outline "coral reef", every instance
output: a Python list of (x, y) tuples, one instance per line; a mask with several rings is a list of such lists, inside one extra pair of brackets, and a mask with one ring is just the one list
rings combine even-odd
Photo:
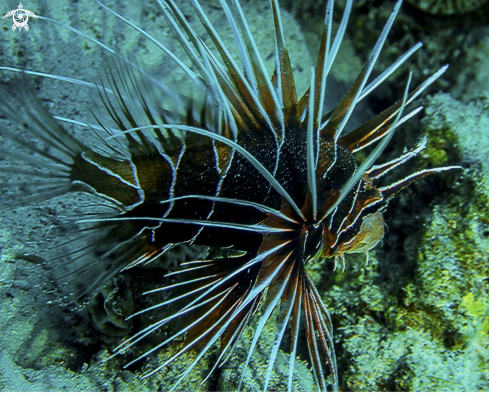
[[(422, 123), (429, 137), (444, 136), (450, 149), (449, 154), (462, 158), (465, 166), (464, 176), (458, 179), (451, 192), (439, 198), (425, 221), (424, 227), (419, 229), (420, 241), (415, 254), (401, 265), (394, 259), (380, 265), (378, 252), (365, 266), (365, 257), (348, 257), (345, 272), (331, 274), (335, 278), (324, 299), (337, 322), (337, 337), (343, 356), (343, 388), (355, 391), (399, 390), (412, 391), (480, 391), (489, 389), (489, 305), (487, 280), (489, 276), (489, 210), (487, 206), (489, 191), (488, 176), (489, 118), (487, 100), (465, 105), (444, 94), (438, 94), (428, 100), (425, 116)], [(394, 280), (395, 266), (411, 266), (410, 272)], [(435, 152), (435, 163), (441, 160)]]
[(411, 0), (407, 0), (407, 2), (418, 8), (423, 11), (431, 14), (444, 15), (462, 14), (476, 10), (482, 7), (486, 4), (486, 0), (464, 0), (460, 1), (446, 0), (425, 0), (419, 1)]
[[(390, 48), (378, 68), (382, 68), (420, 38), (425, 42), (424, 52), (413, 59), (414, 70), (427, 75), (446, 61), (453, 63), (442, 85), (454, 98), (446, 94), (435, 95), (428, 100), (419, 131), (428, 136), (428, 147), (412, 169), (460, 163), (466, 169), (456, 175), (441, 176), (419, 184), (402, 193), (386, 215), (389, 230), (384, 245), (371, 252), (368, 264), (364, 255), (347, 255), (345, 270), (333, 268), (333, 263), (309, 263), (309, 269), (333, 317), (342, 389), (358, 391), (400, 390), (419, 391), (468, 391), (489, 390), (489, 292), (488, 287), (489, 203), (489, 92), (487, 74), (489, 59), (489, 40), (476, 40), (488, 27), (465, 28), (463, 35), (457, 27), (446, 26), (435, 34), (401, 10), (399, 28), (392, 33), (403, 38), (403, 47)], [(121, 320), (130, 306), (129, 295), (116, 295), (110, 285), (91, 310), (99, 331), (91, 325), (87, 312), (78, 312), (52, 306), (49, 295), (42, 295), (32, 286), (44, 282), (51, 285), (33, 252), (44, 249), (53, 235), (47, 232), (74, 206), (73, 197), (2, 213), (0, 237), (0, 291), (3, 298), (0, 303), (0, 391), (134, 391), (165, 390), (192, 359), (192, 354), (185, 356), (170, 369), (141, 381), (136, 375), (172, 354), (168, 349), (146, 363), (122, 370), (129, 357), (118, 357), (105, 362), (114, 343), (106, 343), (106, 332), (124, 334), (132, 325)], [(92, 43), (80, 38), (80, 46), (73, 45), (73, 35), (58, 26), (35, 20), (26, 35), (12, 34), (9, 24), (3, 24), (2, 63), (95, 80), (102, 51)], [(111, 16), (103, 13), (90, 1), (40, 2), (34, 12), (68, 23), (143, 60), (156, 76), (164, 76), (168, 71), (163, 60), (147, 41)], [(367, 12), (353, 11), (355, 32), (351, 32), (338, 58), (344, 61), (333, 70), (339, 91), (351, 82), (351, 71), (357, 72), (365, 58), (362, 48), (372, 48), (368, 37), (377, 38), (379, 32), (373, 21), (384, 20), (390, 6), (370, 8), (364, 0), (355, 4)], [(52, 112), (82, 118), (87, 116), (86, 105), (92, 104), (87, 94), (48, 79), (33, 78), (34, 86)], [(203, 359), (189, 378), (179, 386), (179, 390), (235, 390), (246, 349), (240, 348), (216, 377), (199, 386), (213, 363), (213, 353)], [(107, 2), (111, 6), (138, 22), (149, 21), (151, 31), (173, 50), (179, 51), (155, 5), (135, 7), (129, 2)], [(298, 25), (289, 15), (285, 14), (294, 72), (301, 75), (302, 87), (306, 86), (311, 60)], [(242, 384), (245, 391), (260, 390), (267, 363), (266, 349), (273, 343), (273, 333), (267, 327)], [(255, 13), (250, 21), (265, 48), (269, 48), (270, 32), (265, 30), (268, 1), (252, 1), (247, 6), (247, 13)], [(280, 351), (270, 390), (286, 390), (288, 354)], [(307, 362), (296, 360), (295, 391), (311, 390), (313, 380)], [(199, 252), (183, 248), (160, 266), (169, 268)], [(115, 287), (134, 288), (132, 275), (123, 275), (125, 280), (115, 281)], [(317, 42), (319, 36), (311, 20), (311, 29), (305, 32), (309, 42)], [(250, 327), (239, 344), (247, 345), (254, 331)], [(216, 20), (221, 11), (211, 0), (210, 13)], [(400, 133), (417, 138), (414, 122), (410, 130), (402, 129)], [(423, 189), (431, 191), (428, 205), (423, 200)], [(2, 82), (14, 81), (12, 75), (3, 73)], [(377, 105), (370, 103), (362, 108), (367, 112)], [(0, 120), (3, 129), (10, 127), (6, 120)], [(399, 138), (398, 150), (402, 150), (403, 138)], [(126, 308), (118, 306), (121, 296)], [(273, 68), (273, 56), (267, 67)]]

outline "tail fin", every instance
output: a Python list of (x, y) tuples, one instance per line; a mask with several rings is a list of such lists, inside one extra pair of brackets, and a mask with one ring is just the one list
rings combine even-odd
[[(19, 79), (10, 87), (0, 88), (0, 118), (4, 119), (4, 128), (0, 129), (0, 210), (13, 209), (42, 202), (71, 192), (86, 191), (77, 177), (89, 164), (85, 158), (98, 155), (86, 146), (64, 128), (57, 119), (49, 113), (31, 91), (25, 79)], [(54, 290), (59, 299), (67, 302), (75, 300), (81, 301), (94, 296), (110, 277), (122, 269), (127, 263), (119, 261), (114, 264), (104, 256), (100, 257), (97, 252), (108, 246), (107, 251), (112, 254), (131, 238), (126, 233), (115, 231), (113, 227), (95, 222), (81, 226), (71, 220), (58, 219), (57, 226), (48, 235), (42, 237), (43, 241), (35, 241), (37, 264), (43, 270), (32, 272), (33, 277), (36, 273), (43, 285), (42, 290)], [(89, 201), (76, 197), (77, 203), (63, 206), (77, 216), (75, 220), (86, 219), (95, 216), (114, 216), (121, 213), (121, 209), (114, 203), (92, 195), (86, 197)], [(56, 296), (50, 300), (59, 300)], [(24, 256), (20, 252), (19, 259)]]
[(2, 129), (1, 134), (4, 139), (0, 148), (0, 154), (3, 158), (0, 164), (0, 188), (2, 194), (0, 198), (0, 207), (7, 208), (13, 208), (41, 201), (65, 194), (71, 190), (70, 174), (75, 158), (85, 149), (84, 145), (66, 131), (48, 112), (40, 103), (27, 86), (26, 81), (17, 80), (14, 89), (5, 90), (0, 88), (0, 115), (6, 117), (17, 124), (18, 130), (6, 128)]

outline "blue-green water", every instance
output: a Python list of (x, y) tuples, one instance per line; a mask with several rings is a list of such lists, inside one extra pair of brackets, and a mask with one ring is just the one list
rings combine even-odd
[[(400, 98), (409, 70), (414, 72), (413, 86), (418, 84), (447, 62), (451, 67), (418, 103), (426, 107), (422, 114), (400, 128), (381, 161), (388, 161), (416, 144), (422, 134), (428, 137), (427, 149), (393, 174), (386, 184), (423, 168), (460, 164), (465, 169), (428, 177), (400, 193), (390, 204), (385, 216), (388, 227), (383, 243), (371, 252), (367, 265), (363, 254), (346, 255), (346, 267), (334, 270), (332, 261), (310, 263), (308, 270), (333, 318), (341, 390), (358, 391), (400, 390), (419, 391), (476, 391), (489, 389), (489, 357), (488, 256), (489, 234), (487, 149), (489, 145), (489, 22), (477, 13), (447, 18), (427, 15), (409, 5), (403, 6), (374, 72), (375, 76), (419, 40), (425, 46), (356, 110), (351, 127), (373, 115)], [(121, 320), (111, 295), (117, 280), (91, 309), (78, 312), (49, 302), (50, 297), (33, 286), (41, 282), (53, 287), (43, 266), (35, 266), (46, 247), (63, 240), (54, 227), (79, 204), (79, 197), (68, 197), (13, 210), (2, 210), (0, 228), (1, 265), (0, 270), (0, 391), (144, 391), (167, 390), (192, 356), (155, 376), (140, 380), (141, 372), (168, 354), (124, 371), (125, 357), (102, 361), (133, 326)], [(5, 18), (2, 25), (0, 65), (45, 72), (92, 81), (97, 80), (103, 51), (99, 46), (49, 21), (31, 18), (28, 31), (11, 31), (12, 20)], [(154, 76), (186, 91), (181, 74), (152, 43), (89, 0), (74, 3), (33, 1), (23, 5), (32, 12), (67, 24), (141, 61)], [(346, 91), (367, 58), (394, 4), (383, 2), (380, 8), (361, 1), (355, 3), (349, 26), (330, 80), (332, 94), (325, 102), (334, 105)], [(310, 67), (315, 59), (320, 37), (322, 12), (293, 6), (283, 16), (299, 93), (308, 85)], [(15, 73), (2, 71), (0, 77), (9, 90), (15, 90), (18, 84), (30, 84), (50, 113), (80, 120), (92, 119), (88, 108), (92, 103), (88, 89), (47, 78), (33, 77), (19, 82)], [(178, 390), (235, 390), (253, 328), (251, 324), (233, 358), (209, 382), (199, 385), (213, 363), (213, 357), (205, 357)], [(156, 4), (113, 2), (106, 4), (140, 25), (183, 59), (185, 55), (167, 27)], [(246, 2), (245, 11), (270, 73), (274, 66), (273, 26), (267, 1)], [(243, 390), (260, 390), (273, 337), (272, 323), (264, 332), (245, 379)], [(297, 361), (293, 387), (301, 391), (315, 390), (305, 343)], [(270, 389), (286, 390), (288, 353), (280, 352)], [(223, 37), (229, 39), (231, 33), (217, 1), (204, 4), (213, 22), (223, 31)], [(164, 260), (171, 263), (192, 258), (196, 251), (182, 249)], [(339, 1), (335, 16), (335, 30), (344, 5)], [(14, 128), (7, 118), (1, 118), (1, 128)], [(4, 15), (17, 4), (2, 4)], [(0, 144), (9, 151), (9, 141), (0, 137)], [(182, 2), (186, 15), (192, 15), (192, 9)], [(74, 133), (81, 137), (84, 131), (75, 129)]]

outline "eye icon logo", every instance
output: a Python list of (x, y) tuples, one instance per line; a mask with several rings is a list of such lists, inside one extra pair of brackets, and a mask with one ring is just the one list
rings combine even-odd
[(12, 16), (13, 20), (12, 30), (14, 31), (18, 28), (20, 32), (24, 27), (25, 31), (29, 31), (28, 21), (29, 17), (33, 17), (38, 18), (34, 13), (28, 10), (24, 9), (22, 3), (18, 3), (18, 9), (9, 12), (3, 16), (4, 19), (8, 17)]

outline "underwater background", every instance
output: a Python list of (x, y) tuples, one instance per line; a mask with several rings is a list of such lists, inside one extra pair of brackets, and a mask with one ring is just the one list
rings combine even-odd
[[(489, 6), (487, 1), (466, 1), (467, 9), (450, 12), (450, 1), (411, 1), (404, 3), (373, 72), (376, 76), (419, 40), (425, 45), (363, 104), (357, 108), (351, 128), (380, 111), (401, 97), (409, 70), (413, 70), (415, 86), (448, 62), (449, 70), (416, 102), (426, 109), (399, 129), (378, 163), (395, 158), (425, 135), (429, 138), (427, 148), (399, 172), (392, 171), (392, 181), (423, 168), (460, 165), (465, 169), (437, 174), (416, 182), (393, 199), (384, 215), (388, 228), (382, 244), (371, 251), (368, 265), (363, 254), (346, 255), (346, 270), (336, 269), (332, 260), (308, 263), (308, 271), (333, 319), (341, 390), (362, 391), (489, 391), (489, 42)], [(44, 248), (62, 243), (65, 230), (58, 227), (66, 216), (76, 216), (79, 196), (68, 196), (13, 210), (0, 210), (0, 391), (147, 391), (166, 390), (185, 367), (185, 359), (153, 376), (140, 381), (141, 367), (122, 368), (128, 360), (121, 356), (104, 362), (120, 339), (132, 332), (134, 324), (123, 319), (134, 311), (146, 280), (158, 274), (158, 265), (139, 273), (132, 271), (117, 276), (83, 312), (51, 303), (49, 296), (34, 285), (51, 283), (41, 262)], [(2, 20), (0, 43), (0, 65), (97, 81), (104, 52), (95, 44), (55, 24), (30, 18), (28, 31), (12, 31), (10, 18)], [(66, 1), (26, 1), (23, 8), (69, 25), (141, 61), (153, 75), (178, 86), (183, 77), (154, 45), (91, 0)], [(394, 1), (357, 0), (354, 5), (347, 32), (330, 77), (337, 96), (326, 98), (326, 106), (337, 103), (359, 73), (394, 6)], [(310, 67), (318, 52), (326, 2), (281, 1), (287, 42), (299, 93), (307, 86)], [(34, 77), (19, 82), (19, 74), (0, 71), (0, 83), (15, 91), (16, 84), (28, 82), (50, 113), (83, 120), (91, 118), (89, 107), (93, 104), (87, 89), (46, 78)], [(235, 356), (205, 384), (200, 385), (213, 363), (213, 354), (206, 356), (177, 390), (235, 390), (252, 331), (253, 323), (243, 336)], [(145, 4), (128, 1), (108, 1), (104, 3), (148, 31), (184, 59), (184, 53), (170, 33), (156, 3)], [(241, 1), (246, 15), (270, 72), (274, 65), (273, 25), (268, 0)], [(260, 390), (274, 333), (269, 323), (249, 364), (243, 391)], [(299, 351), (293, 388), (298, 391), (315, 391), (306, 351)], [(231, 43), (232, 37), (218, 0), (200, 2), (220, 33)], [(269, 390), (286, 390), (288, 353), (280, 351)], [(167, 268), (195, 257), (200, 250), (182, 246), (166, 255), (161, 266)], [(0, 118), (0, 145), (7, 144), (1, 137), (2, 129), (13, 127), (6, 117)], [(17, 3), (2, 1), (2, 15), (17, 7)], [(335, 23), (339, 20), (345, 1), (335, 3)], [(178, 0), (186, 15), (193, 15), (190, 5)], [(445, 8), (426, 9), (430, 3), (445, 4)], [(161, 352), (159, 360), (171, 354), (170, 348)]]

